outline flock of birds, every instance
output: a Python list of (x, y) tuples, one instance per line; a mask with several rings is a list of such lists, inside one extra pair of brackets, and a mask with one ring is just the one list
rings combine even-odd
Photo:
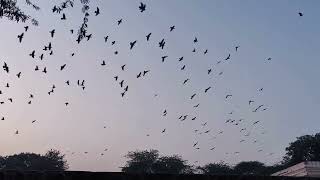
[[(243, 127), (245, 119), (232, 117), (225, 120), (225, 123), (238, 127), (240, 133), (243, 133), (244, 137), (238, 142), (243, 143), (248, 140), (244, 138), (251, 136), (251, 130), (261, 122), (258, 120), (252, 122), (250, 126)], [(46, 56), (54, 56), (54, 48), (52, 41), (43, 46), (43, 49), (32, 50), (29, 54), (29, 58), (38, 59), (41, 61), (45, 60)], [(213, 140), (217, 138), (224, 133), (224, 130), (220, 130), (214, 133), (209, 127), (209, 122), (202, 122), (200, 126), (204, 129), (194, 129), (194, 133), (200, 135), (209, 133)], [(263, 104), (259, 104), (253, 99), (248, 99), (248, 107), (252, 113), (257, 113), (269, 110), (269, 106)], [(84, 39), (88, 41), (92, 39), (93, 34), (89, 34), (86, 28), (88, 22), (84, 20), (84, 28), (81, 28), (78, 32), (78, 36), (75, 40), (78, 44)], [(113, 80), (118, 83), (122, 90), (119, 94), (123, 99), (129, 91), (129, 87), (124, 79), (120, 79), (120, 75), (114, 75)], [(61, 14), (62, 12), (61, 20), (63, 21), (67, 20), (67, 15), (62, 11), (68, 7), (68, 3), (64, 3), (60, 6), (54, 6), (51, 12)], [(190, 95), (189, 99), (192, 100), (199, 96), (209, 93), (213, 88), (212, 86), (204, 87), (202, 92), (197, 92)], [(196, 121), (199, 117), (188, 114), (182, 114), (176, 119), (182, 122), (187, 120)], [(51, 69), (46, 66), (36, 65), (33, 70), (36, 71), (47, 74)], [(25, 26), (23, 32), (17, 36), (18, 43), (22, 43), (24, 37), (29, 30), (29, 26)], [(146, 69), (136, 74), (137, 79), (144, 77), (153, 72), (149, 69)], [(85, 91), (87, 81), (80, 79), (73, 83)], [(2, 67), (5, 73), (12, 74), (9, 62), (3, 62)], [(217, 67), (220, 64), (230, 61), (232, 58), (232, 51), (226, 57), (216, 63)], [(166, 47), (166, 39), (162, 38), (158, 43), (158, 48), (163, 49)], [(142, 13), (147, 10), (147, 5), (141, 2), (137, 9)], [(128, 44), (128, 49), (133, 50), (138, 42), (136, 39)], [(7, 103), (14, 103), (14, 97), (8, 97), (6, 101), (0, 101), (0, 105)], [(54, 83), (48, 91), (48, 95), (53, 95), (57, 86)], [(181, 81), (181, 86), (187, 86), (190, 82), (192, 78), (187, 78)], [(117, 41), (110, 41), (109, 36), (105, 36), (102, 40), (106, 43), (111, 43), (113, 46)], [(197, 141), (190, 145), (193, 149), (200, 150), (200, 143)], [(56, 29), (52, 29), (47, 35), (54, 41)], [(227, 101), (231, 101), (233, 97), (233, 94), (225, 94), (224, 99)], [(164, 109), (161, 114), (164, 118), (170, 113), (170, 109)], [(159, 61), (165, 64), (168, 54), (163, 56), (159, 57)], [(151, 32), (145, 35), (145, 41), (151, 41), (152, 34)], [(30, 94), (27, 103), (31, 105), (34, 98), (34, 94)], [(177, 29), (174, 24), (168, 28), (168, 32), (173, 32)], [(99, 16), (101, 12), (98, 6), (94, 12), (94, 16)], [(63, 63), (58, 70), (64, 71), (68, 65)], [(120, 66), (121, 71), (126, 71), (128, 65), (124, 64)], [(166, 127), (158, 131), (163, 134), (169, 133)], [(198, 102), (191, 106), (196, 109), (200, 107), (201, 103)], [(123, 19), (116, 20), (116, 25), (119, 26), (123, 23)], [(213, 72), (213, 68), (208, 68), (206, 72), (209, 76)], [(18, 79), (24, 76), (22, 72), (15, 73)], [(99, 66), (107, 66), (107, 62), (103, 59)], [(64, 82), (67, 86), (72, 86), (72, 81), (68, 80)], [(240, 46), (234, 46), (234, 52), (236, 53), (240, 50)], [(184, 62), (184, 56), (182, 56), (177, 59), (178, 62)], [(234, 152), (226, 152), (226, 154), (240, 154), (239, 150)], [(207, 55), (210, 51), (206, 49), (202, 51), (203, 55)], [(194, 44), (198, 43), (198, 38), (194, 37), (193, 42)], [(257, 88), (258, 92), (262, 93), (265, 90), (262, 88)], [(179, 70), (184, 71), (186, 67), (185, 63)], [(212, 146), (208, 150), (213, 151), (218, 147)], [(84, 19), (89, 17), (89, 12), (86, 12)], [(10, 84), (6, 82), (6, 88), (10, 89)], [(20, 134), (19, 130), (14, 130), (16, 135)], [(265, 59), (268, 62), (273, 59), (270, 57)], [(74, 34), (75, 30), (71, 28), (70, 33)], [(6, 117), (2, 115), (1, 120), (5, 121)], [(191, 52), (195, 53), (198, 49), (194, 48)], [(217, 76), (223, 75), (223, 72), (218, 72)], [(228, 114), (231, 116), (235, 113), (232, 111)], [(38, 120), (34, 120), (30, 122), (35, 124)], [(257, 152), (263, 152), (263, 149), (258, 149)], [(65, 102), (65, 106), (69, 106), (69, 102)], [(76, 56), (73, 51), (70, 56)], [(257, 143), (259, 140), (255, 140), (251, 143)], [(120, 52), (114, 51), (115, 56)], [(299, 16), (303, 16), (303, 13), (299, 12)], [(272, 155), (274, 154), (269, 152), (268, 155)], [(0, 95), (4, 93), (0, 90)], [(85, 154), (90, 153), (85, 150)], [(150, 134), (146, 134), (146, 136), (150, 136)], [(104, 156), (104, 152), (100, 154)], [(158, 96), (158, 93), (153, 96)], [(106, 152), (108, 149), (104, 149)], [(76, 152), (72, 152), (73, 155)]]

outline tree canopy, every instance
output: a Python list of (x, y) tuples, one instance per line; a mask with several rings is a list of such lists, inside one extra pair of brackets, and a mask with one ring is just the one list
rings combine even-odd
[(66, 160), (64, 159), (66, 155), (62, 155), (59, 151), (55, 150), (50, 150), (44, 155), (43, 155), (32, 153), (23, 153), (11, 155), (10, 156), (0, 157), (0, 169), (3, 170), (19, 170), (23, 171), (28, 170), (46, 171), (48, 170), (63, 171), (68, 169), (68, 165)]

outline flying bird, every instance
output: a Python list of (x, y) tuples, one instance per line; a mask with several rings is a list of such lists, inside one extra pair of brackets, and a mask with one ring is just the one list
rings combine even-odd
[(161, 59), (162, 57), (162, 62), (166, 61), (164, 60), (169, 56), (162, 56)]
[(55, 33), (55, 29), (52, 30), (48, 32), (50, 33), (52, 38), (53, 38)]
[(122, 71), (124, 71), (126, 64), (125, 64), (121, 66)]
[(61, 72), (66, 66), (66, 64), (65, 64), (61, 66), (60, 68)]
[(298, 13), (301, 18), (303, 15), (303, 14), (304, 13), (300, 12)]
[(27, 32), (29, 28), (29, 26), (25, 26), (24, 28), (26, 33)]
[(106, 64), (106, 63), (103, 59), (101, 66), (105, 66)]
[(21, 73), (20, 71), (17, 75), (18, 79), (19, 78), (21, 77)]
[(134, 40), (136, 41), (130, 42), (130, 50), (134, 47), (137, 41), (138, 40)]
[(253, 103), (255, 102), (253, 100), (249, 100), (249, 106), (252, 102)]
[(21, 34), (17, 36), (19, 40), (20, 44), (21, 43), (24, 36), (24, 33)]
[(225, 58), (226, 61), (230, 59), (231, 55), (230, 53), (227, 57), (228, 58)]
[(184, 85), (190, 80), (188, 79), (187, 79), (183, 81), (183, 85)]
[(239, 47), (240, 49), (240, 46), (236, 46), (235, 49), (237, 52)]
[(100, 14), (100, 10), (98, 6), (95, 12), (94, 11), (96, 17), (97, 16)]
[(61, 16), (61, 20), (66, 20), (66, 16), (63, 12), (62, 18)]
[(146, 38), (148, 42), (152, 33), (149, 33), (146, 37)]
[(195, 43), (199, 42), (198, 41), (197, 37), (195, 37), (193, 41)]
[(170, 32), (172, 32), (175, 28), (175, 26), (174, 25), (170, 27)]
[(5, 71), (8, 73), (9, 73), (9, 68), (6, 62), (4, 62), (3, 69)]
[(165, 40), (163, 39), (159, 42), (159, 46), (162, 50), (164, 48), (165, 44)]
[(232, 97), (232, 95), (228, 94), (230, 95), (226, 95), (225, 99), (229, 99), (227, 98)]
[(122, 22), (122, 19), (121, 19), (117, 21), (117, 23), (119, 26)]
[(34, 50), (28, 55), (31, 56), (33, 59), (35, 56), (35, 50)]
[(140, 1), (140, 5), (139, 8), (140, 12), (144, 12), (146, 9), (146, 4), (145, 4), (141, 2)]

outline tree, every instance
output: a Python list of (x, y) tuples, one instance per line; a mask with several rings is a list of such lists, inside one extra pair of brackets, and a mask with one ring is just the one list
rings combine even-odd
[(23, 171), (28, 170), (32, 170), (43, 171), (48, 170), (63, 171), (67, 169), (68, 169), (68, 165), (65, 159), (63, 158), (66, 157), (59, 152), (60, 151), (54, 150), (50, 150), (44, 155), (43, 155), (32, 153), (23, 153), (7, 156), (2, 158), (2, 160), (0, 157), (0, 168), (4, 170), (19, 170)]
[(146, 151), (148, 150), (140, 151), (138, 150), (133, 152), (127, 152), (129, 153), (125, 156), (129, 159), (124, 167), (122, 167), (122, 172), (131, 173), (138, 173), (151, 174), (155, 173), (170, 174), (188, 174), (193, 172), (192, 166), (187, 165), (187, 161), (183, 160), (180, 156), (176, 155), (170, 156), (161, 156), (160, 158), (158, 150), (152, 150)]
[(241, 162), (234, 166), (234, 171), (236, 174), (247, 175), (265, 175), (266, 170), (266, 166), (262, 163), (257, 161), (247, 161), (245, 162)]
[(154, 173), (165, 174), (188, 174), (192, 173), (192, 167), (188, 165), (186, 160), (183, 160), (181, 156), (175, 155), (171, 156), (165, 156), (158, 158), (158, 160), (153, 164), (152, 168)]
[(129, 159), (124, 167), (122, 167), (122, 171), (128, 173), (153, 173), (152, 167), (153, 165), (157, 160), (159, 156), (159, 152), (156, 150), (152, 150), (148, 151), (146, 150), (144, 151), (140, 151), (128, 152), (128, 153), (125, 157)]
[(305, 161), (319, 161), (320, 159), (320, 133), (318, 133), (314, 135), (306, 135), (298, 137), (297, 137), (296, 141), (290, 143), (288, 147), (286, 149), (286, 154), (284, 158), (283, 159), (283, 164), (287, 166), (289, 166)]
[(220, 163), (210, 163), (202, 167), (197, 168), (201, 170), (203, 174), (212, 174), (210, 175), (219, 174), (233, 174), (233, 169), (227, 164), (223, 162), (218, 162)]

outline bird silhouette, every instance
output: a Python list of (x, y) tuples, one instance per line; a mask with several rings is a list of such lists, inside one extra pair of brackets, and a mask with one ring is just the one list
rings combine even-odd
[(197, 37), (195, 37), (193, 41), (195, 43), (199, 42), (198, 41)]
[(125, 64), (121, 66), (122, 71), (126, 70), (125, 69), (126, 64)]
[(205, 55), (208, 53), (208, 49), (207, 48), (204, 52), (204, 56)]
[(151, 71), (149, 70), (144, 70), (143, 72), (143, 76), (144, 76), (149, 72)]
[(166, 61), (164, 60), (169, 56), (162, 56), (161, 59), (162, 57), (162, 62)]
[(24, 36), (24, 33), (21, 34), (17, 36), (19, 40), (19, 43), (21, 43)]
[(149, 41), (152, 33), (149, 33), (146, 37), (147, 41)]
[(214, 150), (216, 148), (214, 147), (209, 150)]
[(181, 67), (181, 70), (185, 70), (186, 65), (183, 65), (183, 67)]
[(98, 16), (100, 14), (100, 10), (98, 6), (95, 12), (94, 10), (95, 16)]
[(17, 131), (16, 129), (15, 134), (18, 135), (19, 133), (18, 129)]
[(66, 66), (66, 64), (63, 64), (60, 68), (61, 72)]
[(170, 27), (170, 32), (172, 32), (175, 28), (175, 26), (174, 25)]
[(162, 133), (165, 133), (166, 129), (164, 129), (163, 128)]
[(105, 36), (104, 38), (105, 44), (108, 40), (109, 36)]
[(47, 73), (47, 70), (45, 66), (42, 72), (44, 73)]
[(114, 78), (116, 82), (118, 80), (118, 76), (116, 76)]
[(227, 57), (228, 58), (225, 58), (226, 61), (230, 59), (231, 55), (230, 53)]
[(65, 102), (65, 105), (68, 106), (69, 104), (69, 102)]
[(184, 85), (190, 80), (188, 79), (187, 79), (183, 81), (183, 85)]
[(240, 46), (236, 46), (235, 49), (237, 52), (239, 47), (240, 49)]
[(191, 120), (193, 121), (196, 120), (197, 117), (193, 117)]
[(92, 37), (92, 34), (90, 34), (86, 36), (88, 42)]
[(138, 72), (140, 73), (135, 77), (140, 78), (142, 73), (143, 72)]
[(122, 22), (122, 19), (121, 19), (117, 21), (117, 22), (119, 26)]
[(144, 12), (146, 9), (146, 4), (145, 4), (141, 2), (140, 1), (140, 5), (139, 8), (140, 12)]
[(123, 86), (124, 80), (123, 80), (119, 83), (122, 88)]
[(63, 12), (61, 19), (62, 20), (66, 20), (66, 16)]
[(179, 58), (179, 61), (181, 61), (185, 58), (183, 56)]
[(130, 50), (134, 47), (137, 41), (138, 40), (134, 40), (136, 41), (130, 42)]
[(39, 56), (40, 60), (43, 60), (44, 56), (44, 54), (42, 54)]
[(192, 52), (196, 52), (196, 51), (195, 47), (192, 51)]
[(252, 124), (254, 125), (258, 124), (260, 121), (256, 121)]
[(31, 56), (33, 59), (35, 56), (35, 50), (34, 50), (28, 55)]
[(73, 34), (74, 32), (73, 28), (72, 30), (71, 28), (70, 33)]
[(163, 116), (166, 116), (167, 114), (167, 110), (164, 110), (163, 112)]
[(194, 94), (189, 98), (192, 99), (196, 96), (196, 93)]
[(29, 26), (25, 26), (24, 28), (25, 32), (27, 32), (29, 28)]
[(17, 75), (18, 79), (19, 78), (21, 77), (21, 73), (20, 71)]
[(252, 102), (253, 103), (255, 102), (253, 100), (249, 100), (249, 106)]
[(193, 148), (194, 147), (199, 143), (197, 142), (193, 144)]
[(269, 58), (266, 59), (269, 61), (271, 61), (273, 59), (269, 57)]
[(69, 86), (70, 85), (70, 81), (68, 79), (65, 83)]
[(298, 13), (301, 18), (304, 14), (301, 12)]
[(211, 67), (209, 70), (208, 68), (207, 74), (208, 72), (208, 76), (212, 71)]
[(227, 95), (226, 95), (225, 99), (229, 99), (227, 98), (231, 97), (233, 96), (229, 94)]
[(125, 92), (129, 91), (128, 90), (128, 84), (124, 89)]
[(50, 33), (52, 38), (53, 38), (55, 33), (55, 29), (52, 30), (48, 32)]
[(105, 66), (106, 64), (107, 63), (103, 60), (101, 64), (101, 66)]
[(165, 44), (165, 40), (163, 39), (159, 42), (159, 46), (162, 50), (164, 48)]
[(111, 44), (112, 45), (114, 45), (116, 41), (112, 41)]
[(6, 62), (4, 62), (3, 69), (5, 72), (9, 73), (9, 68)]
[(265, 105), (260, 105), (254, 110), (253, 111), (253, 112), (257, 112), (260, 108), (264, 106)]
[(38, 71), (39, 69), (39, 67), (37, 65), (35, 68), (35, 71)]

